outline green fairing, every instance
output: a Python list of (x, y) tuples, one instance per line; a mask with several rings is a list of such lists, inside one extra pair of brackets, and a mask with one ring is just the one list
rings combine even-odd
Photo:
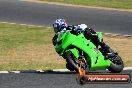
[[(87, 62), (89, 66), (90, 64), (90, 69), (93, 70), (103, 70), (107, 69), (108, 66), (110, 66), (111, 62), (110, 60), (105, 60), (104, 57), (101, 52), (97, 49), (96, 50), (96, 46), (91, 42), (84, 37), (83, 33), (79, 34), (80, 35), (75, 35), (70, 32), (70, 31), (66, 31), (64, 32), (58, 33), (57, 43), (55, 47), (57, 53), (61, 55), (62, 57), (64, 53), (68, 51), (71, 51), (77, 59), (79, 56), (79, 54), (77, 48), (78, 48), (83, 51), (87, 54), (87, 58), (86, 56), (85, 58)], [(101, 38), (102, 37), (102, 33), (100, 32), (98, 32), (98, 36)]]

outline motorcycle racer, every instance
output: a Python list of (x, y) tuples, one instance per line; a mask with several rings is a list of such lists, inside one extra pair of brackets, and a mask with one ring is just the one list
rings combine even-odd
[(58, 36), (56, 35), (60, 32), (63, 32), (67, 30), (74, 30), (74, 33), (77, 35), (83, 32), (84, 32), (84, 35), (86, 39), (92, 41), (90, 42), (94, 43), (97, 48), (99, 47), (97, 46), (101, 46), (102, 51), (105, 51), (102, 53), (104, 53), (106, 57), (105, 58), (107, 59), (113, 56), (114, 56), (113, 53), (113, 52), (108, 45), (103, 42), (103, 39), (98, 37), (97, 32), (92, 29), (93, 28), (88, 28), (87, 25), (83, 24), (82, 24), (75, 26), (71, 25), (73, 26), (68, 26), (65, 20), (66, 19), (58, 19), (54, 21), (53, 26), (55, 34), (52, 40), (54, 46), (56, 44), (57, 38)]

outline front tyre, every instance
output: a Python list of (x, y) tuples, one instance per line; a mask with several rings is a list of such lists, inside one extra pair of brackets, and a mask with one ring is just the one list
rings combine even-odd
[(124, 66), (124, 64), (120, 56), (116, 55), (115, 57), (111, 58), (110, 59), (112, 63), (111, 64), (108, 68), (108, 70), (114, 73), (119, 73), (123, 70)]
[[(67, 66), (69, 70), (70, 69), (70, 70), (73, 70), (74, 69), (75, 71), (78, 72), (78, 65), (77, 65), (77, 61), (76, 58), (74, 56), (71, 51), (69, 51), (65, 53), (65, 57), (68, 64), (67, 65), (69, 65), (69, 66)], [(69, 67), (70, 66), (70, 67)]]
[(71, 71), (74, 71), (74, 69), (70, 63), (66, 63), (66, 68)]

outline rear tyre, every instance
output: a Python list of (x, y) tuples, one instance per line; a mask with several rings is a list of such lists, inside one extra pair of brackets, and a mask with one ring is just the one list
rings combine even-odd
[(108, 70), (114, 73), (119, 73), (123, 70), (124, 66), (124, 64), (120, 56), (116, 55), (115, 57), (111, 58), (110, 59), (112, 63), (111, 64), (108, 68)]

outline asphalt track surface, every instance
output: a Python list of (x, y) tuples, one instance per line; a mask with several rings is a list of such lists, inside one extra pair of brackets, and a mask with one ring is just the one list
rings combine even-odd
[(87, 24), (88, 26), (93, 28), (97, 31), (100, 31), (109, 33), (120, 34), (131, 35), (132, 33), (132, 12), (122, 11), (107, 10), (103, 10), (87, 8), (79, 8), (63, 6), (55, 5), (41, 4), (21, 1), (19, 0), (0, 0), (0, 21), (14, 22), (27, 24), (40, 25), (52, 26), (53, 21), (58, 18), (65, 18), (69, 24), (69, 25), (73, 24), (75, 25), (83, 23)]
[[(73, 72), (44, 72), (40, 73), (22, 73), (18, 74), (16, 73), (0, 74), (0, 88), (131, 88), (132, 84), (132, 82), (131, 82), (128, 84), (89, 84), (81, 85), (77, 84), (76, 80), (77, 74), (76, 74)], [(126, 70), (121, 73), (123, 74), (130, 74), (132, 77), (132, 70)], [(102, 72), (103, 71), (99, 71), (97, 72), (92, 72), (92, 74), (95, 73), (105, 73), (110, 74), (106, 71)]]

